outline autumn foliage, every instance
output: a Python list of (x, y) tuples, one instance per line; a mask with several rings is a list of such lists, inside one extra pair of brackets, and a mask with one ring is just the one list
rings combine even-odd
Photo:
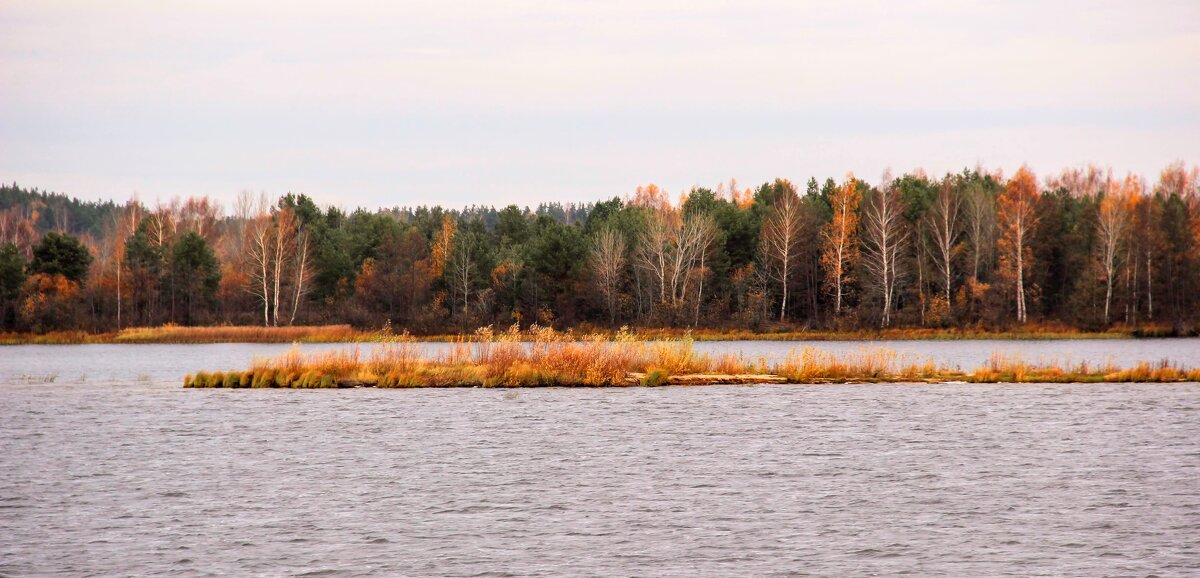
[(114, 336), (131, 327), (192, 326), (349, 327), (356, 336), (383, 330), (425, 335), (462, 333), (480, 326), (532, 325), (608, 333), (623, 325), (664, 332), (691, 330), (730, 335), (812, 335), (939, 331), (959, 335), (1047, 327), (1154, 335), (1194, 334), (1200, 326), (1200, 170), (1176, 162), (1150, 180), (1095, 167), (1071, 168), (1040, 179), (1026, 166), (1009, 175), (979, 167), (934, 178), (919, 170), (871, 183), (849, 174), (842, 181), (774, 179), (752, 188), (730, 182), (673, 192), (652, 183), (596, 203), (467, 208), (413, 207), (350, 211), (318, 205), (307, 195), (240, 194), (228, 205), (205, 196), (161, 201), (89, 202), (12, 185), (0, 187), (0, 333)]

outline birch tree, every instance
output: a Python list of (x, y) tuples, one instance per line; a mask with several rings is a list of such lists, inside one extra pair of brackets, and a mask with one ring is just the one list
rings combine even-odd
[(961, 247), (959, 240), (961, 235), (960, 218), (961, 200), (952, 178), (948, 175), (942, 182), (926, 215), (926, 223), (933, 241), (933, 247), (938, 269), (943, 287), (943, 296), (947, 305), (951, 303), (953, 270), (953, 263)]
[(977, 282), (980, 278), (980, 270), (981, 264), (986, 264), (990, 258), (994, 242), (996, 223), (996, 206), (992, 196), (986, 189), (976, 181), (968, 185), (964, 195), (963, 206), (966, 219), (966, 236), (971, 248), (971, 279)]
[(1131, 214), (1130, 207), (1135, 197), (1141, 193), (1141, 185), (1137, 177), (1131, 175), (1126, 177), (1124, 184), (1117, 184), (1110, 179), (1105, 186), (1106, 190), (1098, 205), (1097, 214), (1097, 235), (1099, 264), (1104, 275), (1106, 288), (1104, 310), (1104, 322), (1109, 324), (1114, 282), (1118, 265), (1117, 261), (1125, 242)]
[(288, 324), (293, 325), (296, 317), (299, 305), (310, 290), (309, 280), (312, 274), (312, 267), (309, 259), (310, 247), (310, 232), (306, 230), (300, 233), (296, 240), (296, 250), (293, 285), (292, 306)]
[(797, 259), (800, 233), (803, 218), (800, 201), (794, 189), (788, 188), (774, 204), (763, 225), (761, 237), (762, 253), (767, 263), (766, 274), (775, 282), (779, 283), (781, 295), (779, 318), (780, 322), (785, 321), (790, 286)]
[(464, 315), (469, 314), (469, 302), (472, 286), (475, 278), (476, 266), (473, 256), (475, 250), (476, 238), (469, 233), (456, 235), (452, 252), (449, 260), (446, 264), (446, 274), (450, 279), (453, 290), (461, 295), (462, 301), (462, 310)]
[(908, 235), (904, 229), (903, 209), (898, 192), (890, 178), (885, 178), (885, 182), (867, 198), (862, 214), (862, 267), (869, 277), (870, 282), (880, 294), (882, 299), (881, 327), (890, 326), (899, 271), (901, 249)]
[(625, 267), (626, 243), (620, 232), (611, 227), (605, 227), (598, 232), (593, 240), (588, 263), (589, 268), (608, 309), (610, 325), (615, 325), (616, 310), (622, 275)]
[(1037, 222), (1036, 205), (1040, 195), (1036, 179), (1031, 171), (1026, 167), (1022, 167), (1008, 182), (998, 200), (998, 218), (1001, 235), (999, 245), (1002, 270), (1014, 285), (1017, 321), (1024, 324), (1027, 320), (1026, 286), (1027, 270), (1033, 265), (1032, 252), (1029, 245), (1031, 234)]
[(715, 225), (710, 215), (691, 214), (684, 217), (676, 208), (661, 206), (649, 214), (645, 229), (639, 240), (635, 253), (637, 266), (647, 272), (657, 290), (659, 303), (676, 309), (689, 294), (690, 281), (696, 277), (693, 269), (706, 253), (715, 235)]
[(697, 280), (697, 294), (694, 312), (693, 325), (699, 325), (700, 311), (703, 302), (704, 290), (704, 284), (709, 272), (707, 261), (709, 251), (717, 237), (718, 231), (715, 221), (710, 214), (691, 214), (687, 219), (687, 226), (693, 227), (696, 247), (695, 251), (699, 254), (698, 266), (695, 270), (695, 276)]
[(676, 246), (677, 233), (676, 216), (668, 207), (651, 212), (646, 221), (646, 225), (639, 239), (635, 255), (639, 268), (645, 271), (652, 281), (658, 295), (657, 303), (665, 303), (667, 299), (669, 269)]
[(245, 227), (245, 238), (244, 265), (250, 283), (247, 289), (262, 305), (264, 326), (271, 326), (272, 283), (271, 272), (273, 271), (274, 253), (273, 224), (266, 195), (263, 193), (250, 201), (250, 218)]
[(846, 285), (852, 280), (852, 270), (858, 258), (857, 230), (858, 226), (858, 208), (861, 198), (857, 182), (853, 175), (849, 174), (842, 186), (836, 189), (829, 199), (832, 210), (832, 219), (822, 230), (821, 236), (822, 246), (821, 263), (825, 271), (827, 288), (835, 295), (835, 314), (841, 314)]
[(118, 332), (123, 326), (123, 305), (124, 297), (122, 273), (125, 266), (126, 244), (129, 238), (136, 230), (142, 219), (142, 207), (135, 199), (129, 201), (122, 207), (110, 213), (109, 220), (105, 225), (105, 235), (112, 244), (107, 257), (111, 262), (115, 279), (116, 314), (116, 323)]
[(299, 226), (299, 220), (291, 208), (283, 208), (275, 212), (273, 222), (273, 237), (274, 247), (272, 253), (272, 284), (273, 288), (272, 301), (272, 314), (273, 325), (278, 326), (280, 316), (279, 312), (283, 285), (289, 267), (296, 253), (296, 243)]

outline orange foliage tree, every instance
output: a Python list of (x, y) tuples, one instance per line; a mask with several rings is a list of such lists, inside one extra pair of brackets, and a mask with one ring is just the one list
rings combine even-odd
[(1035, 175), (1024, 165), (1007, 183), (998, 200), (998, 217), (1001, 236), (998, 243), (1001, 274), (1014, 285), (1018, 323), (1027, 322), (1026, 279), (1033, 262), (1029, 241), (1037, 220), (1035, 208), (1040, 195)]
[(858, 259), (858, 209), (861, 198), (858, 182), (852, 174), (848, 174), (844, 183), (833, 192), (829, 199), (832, 210), (832, 217), (821, 232), (822, 250), (820, 261), (825, 271), (826, 286), (835, 296), (834, 314), (841, 314), (846, 285), (852, 280), (852, 270)]
[(1136, 203), (1142, 192), (1141, 184), (1137, 176), (1129, 175), (1121, 185), (1110, 180), (1105, 185), (1105, 192), (1099, 203), (1097, 210), (1097, 256), (1104, 279), (1106, 288), (1104, 311), (1104, 323), (1109, 323), (1114, 284), (1118, 266), (1118, 259), (1122, 254), (1132, 216), (1136, 208)]
[(29, 277), (25, 284), (21, 315), (25, 325), (36, 331), (45, 331), (69, 327), (75, 322), (77, 303), (80, 288), (79, 284), (60, 274), (37, 273)]

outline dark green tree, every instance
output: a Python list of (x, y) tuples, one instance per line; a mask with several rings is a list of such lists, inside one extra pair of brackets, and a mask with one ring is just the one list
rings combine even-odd
[(532, 276), (529, 286), (532, 292), (532, 309), (541, 319), (544, 310), (548, 309), (556, 313), (558, 319), (567, 324), (578, 322), (578, 314), (582, 305), (585, 292), (580, 275), (587, 263), (588, 245), (579, 227), (563, 224), (546, 215), (537, 218), (535, 235), (527, 247), (526, 261)]
[(15, 328), (17, 307), (19, 300), (22, 286), (26, 280), (25, 263), (23, 258), (15, 245), (11, 243), (0, 244), (0, 328), (10, 330)]
[(189, 232), (177, 239), (173, 246), (170, 265), (171, 279), (176, 291), (184, 299), (184, 324), (190, 325), (198, 319), (197, 313), (210, 312), (216, 303), (215, 295), (219, 285), (221, 276), (220, 267), (215, 255), (204, 238), (195, 232)]
[(29, 265), (29, 273), (34, 274), (61, 275), (70, 280), (82, 285), (86, 280), (88, 269), (93, 259), (87, 248), (77, 238), (53, 231), (46, 234), (40, 242), (33, 247), (33, 258)]
[(528, 240), (531, 231), (532, 219), (528, 214), (515, 205), (510, 205), (499, 212), (495, 229), (495, 234), (500, 246), (517, 246), (525, 244)]
[(145, 220), (126, 242), (124, 264), (130, 289), (130, 297), (134, 311), (134, 318), (144, 325), (150, 325), (158, 322), (157, 314), (165, 262), (162, 248), (151, 242)]

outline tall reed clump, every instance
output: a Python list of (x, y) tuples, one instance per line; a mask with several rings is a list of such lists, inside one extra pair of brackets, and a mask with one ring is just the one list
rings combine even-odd
[(837, 354), (809, 347), (790, 350), (786, 357), (773, 366), (773, 373), (786, 377), (790, 382), (803, 383), (818, 381), (908, 381), (936, 379), (956, 375), (953, 371), (936, 365), (931, 360), (921, 361), (902, 356), (891, 350), (876, 348), (864, 348), (852, 353)]
[(449, 365), (466, 364), (481, 368), (481, 386), (542, 386), (565, 385), (602, 386), (624, 384), (629, 373), (660, 366), (670, 366), (670, 371), (678, 371), (691, 365), (691, 343), (666, 346), (638, 341), (625, 330), (610, 338), (598, 335), (589, 335), (578, 339), (550, 328), (534, 327), (524, 334), (515, 325), (505, 332), (495, 333), (490, 327), (477, 331), (471, 343), (475, 346), (468, 352), (457, 348), (451, 350)]
[(1118, 369), (1106, 374), (1104, 381), (1115, 382), (1162, 382), (1195, 381), (1200, 382), (1200, 368), (1187, 369), (1172, 364), (1166, 360), (1155, 363), (1141, 363), (1129, 369)]
[[(607, 386), (628, 384), (630, 374), (654, 371), (664, 376), (682, 373), (711, 372), (715, 369), (746, 371), (746, 365), (728, 355), (715, 362), (709, 356), (696, 354), (691, 339), (645, 342), (626, 330), (611, 336), (591, 335), (580, 338), (548, 328), (534, 327), (524, 333), (515, 326), (501, 333), (487, 327), (451, 343), (436, 355), (425, 355), (421, 344), (410, 336), (402, 335), (378, 345), (365, 358), (358, 347), (306, 355), (297, 346), (277, 357), (256, 359), (251, 368), (251, 386), (294, 387), (314, 381), (308, 375), (342, 384), (387, 387), (458, 386), (507, 387), (518, 386)], [(204, 374), (196, 374), (187, 383), (193, 387), (220, 387)]]
[(1033, 363), (1016, 356), (994, 351), (986, 363), (968, 376), (969, 381), (999, 383), (1047, 383), (1092, 382), (1108, 381), (1105, 376), (1118, 370), (1111, 362), (1096, 366), (1086, 361), (1075, 364), (1057, 360), (1041, 360)]

